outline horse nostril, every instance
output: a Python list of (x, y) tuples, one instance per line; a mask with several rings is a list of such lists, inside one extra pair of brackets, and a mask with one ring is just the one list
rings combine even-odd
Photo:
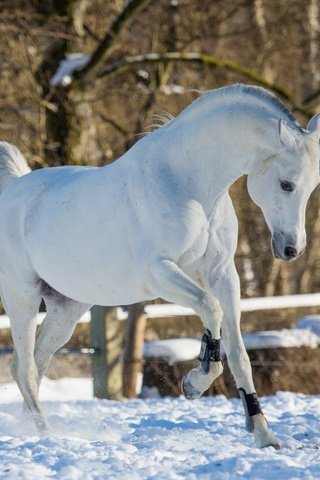
[(285, 246), (284, 252), (285, 256), (289, 258), (294, 258), (298, 256), (298, 252), (296, 248), (292, 246), (287, 246), (286, 248)]

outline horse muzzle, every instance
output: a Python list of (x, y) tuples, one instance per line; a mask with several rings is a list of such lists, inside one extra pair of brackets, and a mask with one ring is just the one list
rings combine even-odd
[(303, 253), (305, 248), (299, 249), (297, 243), (292, 236), (286, 235), (281, 232), (275, 232), (273, 236), (272, 235), (271, 246), (272, 252), (275, 258), (287, 261), (295, 260)]

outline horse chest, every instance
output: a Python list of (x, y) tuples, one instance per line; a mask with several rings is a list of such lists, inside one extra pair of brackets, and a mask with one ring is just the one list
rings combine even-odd
[(220, 276), (223, 269), (233, 260), (237, 244), (237, 221), (230, 197), (225, 195), (216, 207), (216, 215), (211, 217), (209, 225), (205, 235), (199, 235), (194, 245), (199, 247), (197, 256), (194, 256), (194, 261), (186, 265), (185, 272), (202, 287), (205, 279), (212, 285)]
[(198, 232), (193, 232), (193, 236), (192, 241), (189, 247), (185, 251), (180, 258), (179, 263), (182, 266), (188, 265), (193, 263), (202, 257), (205, 253), (207, 249), (209, 237), (208, 225), (207, 222), (203, 222), (198, 228)]

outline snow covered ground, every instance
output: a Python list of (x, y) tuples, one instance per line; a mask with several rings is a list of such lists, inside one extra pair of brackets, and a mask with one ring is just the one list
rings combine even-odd
[(37, 436), (30, 421), (22, 413), (21, 401), (15, 384), (0, 384), (0, 479), (13, 480), (35, 480), (49, 478), (71, 480), (112, 479), (189, 480), (270, 479), (274, 480), (295, 479), (320, 479), (320, 396), (307, 396), (300, 394), (282, 393), (262, 399), (262, 405), (271, 427), (284, 446), (279, 452), (270, 447), (262, 450), (255, 448), (252, 438), (244, 429), (244, 420), (240, 401), (236, 399), (228, 400), (223, 396), (209, 397), (191, 401), (181, 398), (115, 401), (92, 399), (90, 379), (63, 379), (56, 381), (45, 380), (41, 395), (52, 429), (51, 434), (42, 438)]

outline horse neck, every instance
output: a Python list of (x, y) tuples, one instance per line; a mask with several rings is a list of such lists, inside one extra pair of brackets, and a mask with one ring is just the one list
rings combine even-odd
[(160, 163), (163, 169), (174, 174), (181, 184), (181, 189), (185, 190), (191, 197), (199, 201), (209, 213), (217, 198), (222, 194), (241, 176), (248, 173), (252, 167), (253, 159), (257, 160), (255, 149), (255, 144), (257, 140), (257, 134), (254, 139), (251, 131), (254, 127), (256, 120), (255, 115), (248, 115), (241, 109), (238, 117), (241, 122), (236, 121), (237, 115), (232, 111), (228, 113), (223, 110), (216, 112), (212, 112), (200, 118), (192, 118), (185, 122), (172, 123), (152, 134), (145, 139), (149, 145), (149, 152), (153, 158), (150, 162)]
[[(262, 143), (267, 144), (275, 138), (276, 130), (276, 121), (272, 130), (270, 122), (275, 120), (270, 113), (266, 114), (254, 108), (247, 108), (243, 105), (232, 104), (229, 108), (208, 109), (208, 111), (182, 116), (142, 139), (123, 156), (123, 161), (129, 168), (127, 172), (128, 179), (135, 178), (131, 169), (139, 169), (144, 180), (148, 177), (149, 183), (153, 179), (155, 183), (162, 177), (166, 182), (170, 176), (170, 182), (183, 198), (196, 200), (201, 204), (206, 212), (210, 215), (218, 198), (242, 175), (247, 174), (267, 157), (266, 151), (261, 148)], [(271, 130), (275, 132), (272, 137)]]

